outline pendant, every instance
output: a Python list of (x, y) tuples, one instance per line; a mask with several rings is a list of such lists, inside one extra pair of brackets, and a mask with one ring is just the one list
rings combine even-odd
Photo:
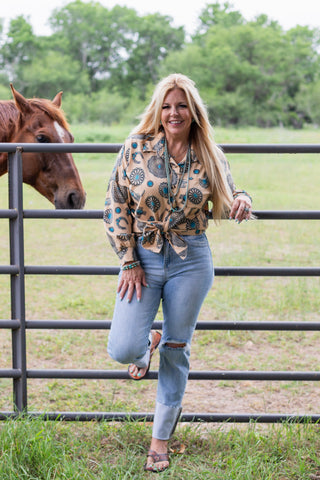
[[(187, 157), (183, 167), (183, 171), (181, 172), (181, 176), (179, 180), (178, 184), (176, 188), (176, 192), (173, 196), (172, 192), (169, 163), (169, 159), (166, 140), (165, 141), (165, 151), (164, 155), (165, 161), (165, 167), (167, 179), (168, 191), (168, 200), (171, 208), (171, 212), (182, 212), (186, 206), (188, 193), (189, 189), (190, 171), (191, 165), (191, 148), (189, 144), (187, 153)], [(186, 193), (184, 196), (184, 203), (181, 208), (178, 207), (176, 198), (178, 195), (181, 186), (183, 182), (184, 176), (187, 169), (187, 180)]]
[(177, 204), (175, 199), (174, 201), (174, 205), (173, 203), (169, 204), (171, 205), (171, 212), (175, 213), (176, 212), (180, 212), (184, 209), (183, 208), (181, 209)]
[(170, 196), (169, 199), (170, 208), (171, 212), (176, 212), (178, 210), (178, 206), (177, 205), (176, 200), (175, 198)]

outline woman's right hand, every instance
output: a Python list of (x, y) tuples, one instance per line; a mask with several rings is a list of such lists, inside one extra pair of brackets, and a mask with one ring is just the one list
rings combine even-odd
[(127, 293), (127, 300), (129, 303), (132, 299), (135, 289), (136, 291), (137, 301), (140, 302), (141, 300), (141, 294), (142, 290), (141, 286), (147, 287), (148, 285), (145, 277), (145, 273), (142, 267), (139, 265), (134, 268), (122, 271), (121, 277), (118, 285), (117, 292), (120, 296), (121, 301)]

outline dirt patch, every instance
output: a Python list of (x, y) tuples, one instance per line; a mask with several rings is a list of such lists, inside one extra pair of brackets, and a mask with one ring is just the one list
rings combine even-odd
[[(184, 412), (191, 411), (213, 413), (249, 413), (268, 414), (272, 413), (293, 414), (316, 414), (319, 409), (319, 402), (320, 386), (319, 382), (295, 381), (291, 382), (283, 381), (253, 381), (249, 380), (229, 381), (195, 381), (189, 380), (184, 399)], [(234, 348), (225, 349), (224, 358), (217, 361), (218, 368), (214, 368), (211, 361), (209, 361), (209, 370), (226, 369), (232, 364), (232, 369), (238, 370), (285, 371), (316, 371), (320, 361), (320, 353), (318, 345), (314, 338), (314, 333), (309, 336), (303, 334), (303, 340), (293, 342), (291, 338), (287, 345), (284, 339), (280, 344), (264, 342), (260, 337), (257, 344), (250, 340)], [(205, 369), (204, 362), (192, 357), (191, 370), (195, 371)], [(243, 361), (247, 361), (247, 365), (243, 368)]]
[[(317, 414), (319, 409), (320, 382), (314, 381), (287, 381), (223, 380), (211, 381), (189, 380), (187, 386), (183, 402), (183, 413), (216, 413), (229, 414), (233, 413), (248, 414), (265, 414), (278, 413), (292, 415)], [(283, 345), (262, 343), (255, 344), (250, 340), (235, 348), (225, 349), (223, 358), (216, 357), (204, 359), (198, 359), (192, 354), (191, 361), (191, 371), (211, 370), (227, 370), (229, 365), (234, 366), (229, 370), (294, 371), (316, 371), (320, 361), (320, 354), (317, 342), (304, 336), (304, 340), (293, 345), (292, 338), (287, 347), (284, 341), (284, 350), (288, 347), (291, 356), (287, 357), (288, 352), (282, 350)], [(144, 382), (140, 392), (136, 391), (137, 396), (143, 396), (142, 411), (145, 411), (146, 406), (151, 407), (155, 399), (156, 382)], [(152, 363), (152, 369), (156, 370), (158, 365), (157, 353)], [(257, 364), (262, 363), (263, 359), (268, 363), (267, 368), (264, 363), (262, 368), (257, 368)], [(243, 369), (243, 357), (248, 362)], [(239, 369), (234, 367), (239, 359)], [(122, 396), (120, 390), (118, 395)]]

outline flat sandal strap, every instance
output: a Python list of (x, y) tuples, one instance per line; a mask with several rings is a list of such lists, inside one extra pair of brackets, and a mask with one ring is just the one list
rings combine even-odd
[(169, 457), (168, 453), (164, 453), (160, 454), (153, 450), (149, 450), (147, 456), (152, 458), (155, 463), (161, 462), (164, 461), (169, 461)]

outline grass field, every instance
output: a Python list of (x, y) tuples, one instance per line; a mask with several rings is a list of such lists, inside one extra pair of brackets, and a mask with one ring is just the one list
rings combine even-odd
[(215, 480), (318, 480), (320, 476), (319, 453), (320, 446), (318, 428), (310, 425), (289, 425), (271, 426), (265, 431), (251, 424), (244, 429), (233, 427), (204, 430), (196, 427), (180, 427), (170, 443), (171, 468), (160, 474), (143, 473), (146, 452), (149, 440), (149, 426), (141, 424), (129, 423), (118, 425), (102, 423), (79, 424), (45, 423), (40, 420), (27, 420), (20, 421), (10, 421), (0, 425), (0, 475), (2, 480), (119, 480), (136, 479)]
[[(178, 440), (186, 445), (190, 458), (180, 454), (174, 457), (174, 468), (162, 478), (264, 479), (320, 479), (316, 450), (319, 445), (316, 427), (304, 426), (267, 427), (261, 430), (249, 426), (229, 429), (182, 427), (178, 430)], [(2, 460), (15, 453), (9, 446), (15, 444), (27, 449), (27, 444), (40, 449), (48, 448), (47, 438), (54, 436), (55, 449), (67, 460), (54, 469), (49, 462), (42, 472), (19, 474), (2, 473), (1, 479), (141, 478), (142, 450), (148, 444), (150, 425), (113, 425), (67, 426), (28, 422), (22, 427), (33, 431), (25, 439), (15, 440), (18, 430), (15, 421), (2, 424)], [(191, 358), (191, 369), (199, 370), (317, 370), (319, 365), (319, 334), (314, 332), (271, 332), (199, 331), (195, 334)], [(320, 266), (319, 240), (320, 221), (254, 221), (239, 225), (225, 220), (218, 227), (211, 223), (207, 231), (216, 266)], [(199, 320), (216, 320), (319, 321), (319, 278), (256, 278), (218, 277), (204, 304)], [(319, 155), (251, 155), (229, 154), (229, 159), (236, 185), (252, 193), (256, 210), (320, 209), (318, 199), (320, 168)], [(320, 389), (316, 382), (206, 382), (194, 381), (189, 383), (185, 397), (184, 412), (317, 413)], [(155, 397), (155, 382), (141, 382), (81, 380), (29, 380), (29, 411), (152, 411)], [(102, 220), (41, 220), (25, 219), (25, 261), (27, 265), (118, 265), (118, 261), (106, 240)], [(116, 277), (66, 276), (27, 276), (26, 281), (26, 319), (112, 319)], [(27, 335), (28, 369), (55, 368), (126, 369), (112, 362), (106, 353), (107, 331), (44, 331), (28, 330)], [(87, 194), (87, 209), (102, 209), (108, 179), (116, 155), (98, 154), (79, 154), (74, 156)], [(255, 129), (233, 130), (216, 129), (217, 143), (320, 143), (318, 130), (291, 131), (282, 129), (262, 130)], [(71, 129), (77, 142), (117, 143), (124, 141), (130, 127), (75, 126)], [(9, 279), (3, 274), (0, 278), (0, 319), (10, 318), (10, 298)], [(11, 368), (11, 340), (9, 331), (0, 330), (0, 368)], [(47, 201), (26, 185), (24, 191), (24, 208), (53, 208)], [(0, 220), (0, 264), (9, 264), (8, 221)], [(0, 411), (12, 410), (12, 388), (10, 379), (0, 379)], [(3, 209), (7, 207), (7, 177), (0, 178), (0, 201)], [(157, 369), (156, 355), (152, 368)]]

